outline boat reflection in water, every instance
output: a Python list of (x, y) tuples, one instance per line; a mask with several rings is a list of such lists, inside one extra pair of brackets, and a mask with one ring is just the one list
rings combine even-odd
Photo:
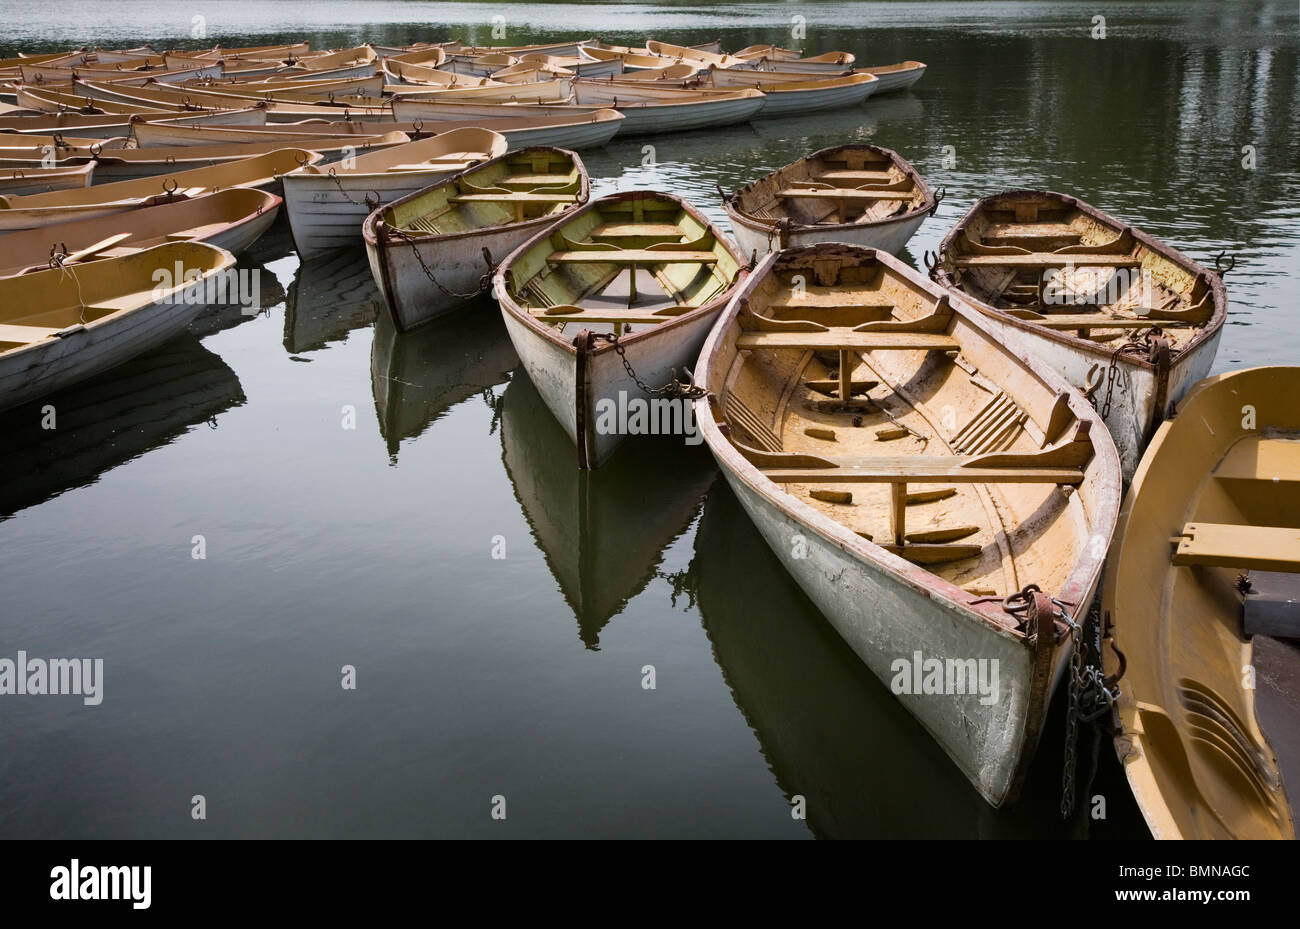
[(655, 577), (665, 549), (688, 528), (717, 473), (704, 445), (689, 447), (670, 437), (630, 437), (626, 448), (599, 470), (580, 470), (575, 465), (571, 441), (544, 403), (524, 371), (515, 372), (501, 399), (501, 434), (503, 462), (532, 533), (578, 622), (581, 640), (588, 649), (598, 649), (600, 631)]
[(391, 460), (394, 464), (402, 441), (420, 436), (430, 425), (457, 404), (476, 395), (485, 395), (490, 405), (496, 402), (486, 391), (509, 380), (518, 360), (494, 301), (482, 297), (460, 311), (439, 318), (408, 333), (398, 333), (385, 307), (377, 315), (371, 355), (372, 388), (378, 421)]
[[(92, 484), (104, 473), (174, 440), (196, 426), (245, 401), (245, 396), (235, 372), (217, 355), (203, 347), (192, 335), (183, 335), (158, 349), (64, 391), (37, 400), (0, 414), (0, 520), (70, 490)], [(55, 409), (57, 429), (42, 429), (43, 408), (48, 405)]]
[(288, 290), (285, 315), (284, 348), (292, 355), (321, 350), (331, 342), (344, 341), (351, 331), (370, 325), (383, 310), (383, 299), (375, 284), (364, 252), (353, 249), (301, 262)]
[(205, 338), (210, 335), (233, 328), (254, 318), (270, 309), (286, 301), (286, 292), (274, 273), (261, 264), (241, 258), (237, 269), (241, 275), (251, 272), (257, 276), (256, 306), (245, 306), (236, 300), (223, 304), (210, 305), (189, 327), (190, 333), (199, 338)]
[[(718, 481), (708, 497), (697, 531), (690, 574), (706, 634), (738, 707), (753, 730), (782, 792), (805, 797), (808, 826), (816, 836), (827, 838), (937, 838), (1083, 837), (1085, 831), (1110, 836), (1083, 814), (1066, 824), (1059, 813), (1063, 713), (1049, 715), (1048, 729), (1018, 803), (1001, 811), (990, 808), (933, 740), (865, 666), (785, 572), (724, 481)], [(1105, 795), (1114, 807), (1123, 789), (1111, 772), (1099, 776), (1092, 793)], [(1088, 750), (1084, 736), (1079, 747), (1081, 789), (1087, 778)]]

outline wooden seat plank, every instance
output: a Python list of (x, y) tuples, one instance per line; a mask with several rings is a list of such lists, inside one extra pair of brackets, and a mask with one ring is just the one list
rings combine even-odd
[(841, 189), (809, 188), (788, 188), (778, 191), (777, 197), (793, 199), (809, 199), (847, 201), (872, 201), (877, 200), (910, 201), (918, 195), (915, 190), (904, 191)]
[(1241, 441), (1232, 447), (1213, 473), (1219, 480), (1239, 480), (1294, 483), (1300, 481), (1300, 440), (1271, 438), (1263, 438), (1255, 440)]
[(630, 264), (689, 263), (709, 264), (717, 262), (717, 257), (713, 251), (689, 250), (612, 249), (606, 250), (595, 249), (578, 251), (556, 251), (547, 257), (547, 261), (553, 263), (603, 263)]
[(979, 255), (958, 257), (953, 261), (957, 267), (1008, 267), (1012, 268), (1025, 267), (1062, 267), (1068, 264), (1080, 267), (1140, 267), (1143, 259), (1128, 255), (1080, 254), (1064, 254), (1048, 252), (1035, 252), (1015, 255)]
[(1241, 568), (1261, 571), (1300, 572), (1300, 529), (1196, 522), (1184, 525), (1172, 562), (1175, 566), (1199, 566)]
[(824, 332), (747, 332), (737, 338), (737, 348), (744, 349), (767, 348), (807, 348), (825, 350), (934, 350), (947, 351), (960, 350), (961, 344), (951, 336), (939, 333), (879, 332), (858, 332), (847, 328)]

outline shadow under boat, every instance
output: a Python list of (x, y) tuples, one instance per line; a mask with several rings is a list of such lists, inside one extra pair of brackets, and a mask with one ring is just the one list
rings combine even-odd
[(371, 355), (372, 390), (380, 429), (391, 460), (395, 463), (402, 441), (419, 437), (429, 426), (456, 405), (508, 381), (519, 360), (507, 334), (495, 301), (486, 296), (457, 311), (406, 333), (399, 333), (385, 308), (381, 308), (375, 321)]
[[(40, 399), (0, 414), (0, 520), (71, 490), (92, 484), (103, 474), (154, 449), (168, 444), (191, 428), (243, 403), (246, 398), (236, 374), (221, 358), (201, 345), (193, 335), (184, 335), (157, 349), (64, 391)], [(44, 406), (53, 406), (56, 429), (42, 428)]]
[[(849, 648), (789, 576), (752, 524), (725, 482), (719, 480), (708, 497), (696, 534), (689, 584), (723, 676), (785, 795), (805, 797), (808, 826), (816, 836), (830, 838), (952, 838), (1083, 837), (1090, 828), (1083, 815), (1063, 823), (1059, 810), (1063, 715), (1057, 705), (1020, 801), (1006, 810), (992, 810), (927, 734)], [(1124, 789), (1108, 770), (1096, 782), (1113, 801)], [(1087, 748), (1081, 739), (1079, 781), (1086, 781)], [(1111, 818), (1133, 817), (1113, 802)]]
[(365, 253), (354, 248), (301, 262), (286, 296), (284, 347), (292, 355), (321, 350), (331, 342), (344, 341), (351, 331), (370, 325), (384, 309), (383, 298), (375, 284)]
[(574, 466), (571, 441), (545, 405), (529, 377), (521, 370), (512, 378), (501, 399), (500, 421), (503, 462), (530, 529), (578, 623), (580, 639), (588, 649), (598, 649), (601, 630), (655, 577), (665, 549), (689, 527), (718, 472), (704, 445), (686, 447), (678, 437), (631, 436), (624, 451), (599, 470), (580, 470)]

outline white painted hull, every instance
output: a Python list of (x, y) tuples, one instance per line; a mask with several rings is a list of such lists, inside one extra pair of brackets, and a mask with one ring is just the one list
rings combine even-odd
[(863, 82), (845, 86), (801, 91), (777, 91), (765, 90), (766, 98), (758, 113), (758, 117), (773, 117), (795, 115), (859, 105), (876, 91), (876, 82)]
[[(1015, 637), (976, 620), (957, 606), (926, 590), (920, 590), (846, 552), (840, 545), (796, 520), (720, 463), (725, 477), (746, 512), (789, 573), (860, 659), (888, 687), (895, 676), (891, 663), (900, 658), (910, 661), (918, 650), (927, 658), (972, 657), (998, 660), (1000, 698), (986, 707), (977, 693), (964, 695), (897, 694), (897, 698), (934, 738), (978, 790), (992, 805), (1001, 805), (1010, 790), (1024, 750), (1032, 752), (1035, 745), (1022, 746), (1032, 702), (1029, 683), (1033, 670), (1033, 652)], [(1063, 672), (1070, 649), (1061, 647), (1054, 662), (1053, 687)], [(797, 536), (806, 557), (794, 558)]]
[[(508, 333), (521, 362), (546, 405), (577, 447), (580, 441), (586, 442), (588, 467), (599, 467), (616, 449), (624, 437), (616, 431), (603, 432), (595, 428), (597, 403), (604, 398), (618, 406), (621, 391), (629, 399), (650, 399), (628, 375), (617, 353), (610, 349), (589, 354), (586, 374), (587, 390), (584, 399), (586, 434), (580, 438), (577, 423), (578, 398), (576, 353), (544, 337), (503, 307), (502, 314)], [(656, 386), (666, 383), (675, 367), (680, 378), (684, 369), (693, 366), (708, 334), (722, 307), (665, 330), (657, 338), (651, 337), (625, 343), (627, 360), (643, 382)], [(570, 323), (563, 332), (570, 339), (577, 335), (580, 327)]]
[(699, 102), (667, 104), (637, 104), (615, 107), (626, 116), (618, 135), (623, 136), (659, 134), (725, 126), (745, 122), (757, 115), (766, 101), (766, 97), (743, 97), (745, 98), (713, 100)]
[[(397, 329), (404, 332), (458, 308), (487, 291), (480, 288), (485, 275), (490, 275), (493, 267), (485, 261), (482, 252), (486, 247), (494, 264), (555, 219), (549, 216), (544, 222), (531, 222), (451, 237), (416, 239), (413, 244), (390, 240), (383, 249), (367, 241), (366, 247), (372, 273)], [(432, 282), (425, 273), (416, 252), (444, 288), (456, 294), (471, 294), (467, 297), (449, 295)]]
[(372, 61), (353, 66), (319, 71), (304, 70), (283, 72), (280, 76), (291, 81), (351, 80), (357, 78), (373, 78), (377, 72), (377, 62)]
[(876, 76), (878, 83), (876, 91), (876, 95), (907, 89), (919, 81), (927, 69), (923, 66), (918, 68), (899, 72), (872, 72)]
[[(309, 258), (337, 249), (357, 246), (361, 240), (361, 225), (372, 209), (442, 181), (455, 172), (428, 170), (359, 175), (338, 174), (337, 181), (326, 174), (288, 174), (283, 177), (284, 200), (296, 249), (301, 258)], [(379, 203), (373, 206), (366, 203), (366, 195), (378, 195)]]
[(57, 391), (110, 369), (160, 345), (182, 333), (207, 307), (202, 302), (187, 306), (178, 295), (173, 295), (160, 302), (102, 325), (91, 325), (66, 337), (46, 339), (28, 349), (13, 353), (11, 357), (0, 357), (0, 409), (7, 409)]
[[(929, 214), (923, 212), (919, 215), (898, 217), (880, 223), (864, 224), (841, 224), (823, 229), (815, 227), (798, 227), (790, 231), (785, 247), (796, 247), (825, 242), (835, 242), (872, 247), (893, 254), (899, 254)], [(755, 225), (729, 214), (732, 224), (733, 237), (746, 255), (751, 255), (756, 251), (760, 257), (771, 251), (777, 251), (782, 247), (774, 229), (769, 237), (768, 228)]]
[[(508, 149), (512, 151), (532, 146), (547, 146), (572, 150), (580, 150), (600, 147), (608, 143), (621, 129), (624, 119), (592, 120), (561, 126), (551, 126), (523, 129), (505, 129), (497, 130), (507, 139)], [(490, 123), (485, 127), (492, 128)]]

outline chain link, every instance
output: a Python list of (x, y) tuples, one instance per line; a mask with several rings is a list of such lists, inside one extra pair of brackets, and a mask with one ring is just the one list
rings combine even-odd
[(472, 292), (462, 293), (450, 289), (438, 280), (426, 263), (417, 245), (419, 241), (402, 230), (384, 226), (380, 234), (386, 229), (389, 234), (411, 246), (411, 251), (428, 280), (445, 295), (454, 299), (469, 300), (478, 297), (490, 288), (493, 268), (493, 264), (490, 253), (485, 247), (482, 254), (487, 265), (487, 271), (480, 277), (478, 289)]
[(371, 211), (377, 208), (380, 204), (381, 200), (379, 196), (376, 192), (372, 191), (365, 196), (362, 202), (353, 199), (347, 191), (342, 185), (334, 169), (329, 168), (327, 175), (336, 185), (344, 198), (354, 205), (364, 207)]
[(1115, 384), (1119, 377), (1120, 371), (1119, 360), (1122, 355), (1131, 354), (1135, 355), (1142, 354), (1150, 356), (1154, 345), (1153, 339), (1164, 332), (1158, 325), (1135, 334), (1114, 350), (1111, 354), (1105, 377), (1106, 389), (1101, 406), (1097, 407), (1094, 400), (1094, 407), (1098, 409), (1103, 419), (1109, 418)]
[[(1114, 682), (1108, 682), (1100, 665), (1101, 647), (1101, 623), (1092, 623), (1092, 642), (1085, 648), (1083, 634), (1085, 628), (1071, 617), (1066, 606), (1060, 600), (1052, 599), (1059, 616), (1069, 628), (1072, 646), (1062, 783), (1061, 812), (1063, 818), (1070, 818), (1075, 806), (1079, 723), (1098, 723), (1110, 709), (1120, 692)], [(1094, 757), (1099, 743), (1099, 733), (1094, 733)]]
[(593, 341), (604, 341), (612, 344), (628, 375), (642, 391), (652, 396), (663, 396), (687, 399), (696, 399), (706, 397), (708, 390), (700, 386), (679, 381), (677, 377), (677, 368), (673, 368), (668, 382), (659, 388), (652, 388), (640, 379), (626, 357), (625, 348), (617, 335), (610, 333), (595, 333), (591, 336)]

